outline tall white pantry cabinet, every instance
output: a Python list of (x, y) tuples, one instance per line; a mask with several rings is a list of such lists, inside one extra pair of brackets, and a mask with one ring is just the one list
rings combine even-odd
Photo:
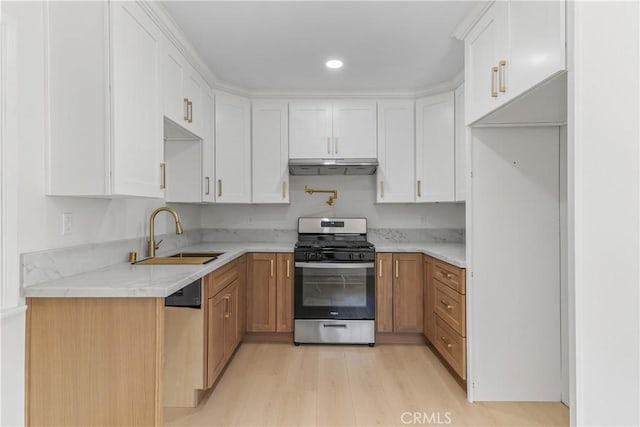
[(46, 136), (47, 168), (47, 194), (51, 195), (104, 197), (121, 196), (163, 197), (163, 167), (161, 77), (162, 44), (160, 30), (136, 2), (47, 2), (45, 6), (46, 36), (46, 109), (48, 129)]

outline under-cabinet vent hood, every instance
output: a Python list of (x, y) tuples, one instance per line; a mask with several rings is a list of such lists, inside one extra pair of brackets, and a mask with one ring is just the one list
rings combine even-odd
[(305, 175), (309, 176), (314, 175), (371, 175), (375, 173), (378, 165), (377, 159), (371, 158), (365, 159), (293, 159), (289, 160), (289, 171), (291, 175)]

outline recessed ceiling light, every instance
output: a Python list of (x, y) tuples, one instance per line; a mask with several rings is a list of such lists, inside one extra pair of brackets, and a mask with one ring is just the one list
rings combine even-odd
[(343, 62), (341, 60), (335, 59), (329, 59), (325, 64), (327, 68), (333, 69), (337, 69), (342, 67), (343, 66)]

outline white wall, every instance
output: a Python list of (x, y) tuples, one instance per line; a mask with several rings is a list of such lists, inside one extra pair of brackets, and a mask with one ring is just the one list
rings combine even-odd
[[(202, 227), (207, 228), (272, 228), (293, 230), (297, 228), (297, 218), (301, 216), (333, 216), (337, 217), (364, 216), (368, 218), (368, 227), (373, 228), (465, 228), (465, 212), (464, 203), (382, 204), (375, 204), (376, 186), (375, 176), (292, 176), (290, 180), (290, 205), (218, 205), (202, 208)], [(329, 195), (318, 193), (311, 195), (304, 192), (305, 185), (315, 189), (338, 189), (338, 198), (334, 206), (330, 207), (325, 203)], [(252, 217), (252, 224), (249, 224), (249, 217)]]
[(640, 56), (640, 10), (638, 2), (579, 2), (573, 3), (574, 20), (568, 20), (570, 57), (568, 150), (569, 174), (569, 262), (574, 271), (570, 276), (570, 301), (575, 304), (574, 341), (575, 374), (573, 378), (572, 425), (640, 425), (640, 166), (639, 94)]

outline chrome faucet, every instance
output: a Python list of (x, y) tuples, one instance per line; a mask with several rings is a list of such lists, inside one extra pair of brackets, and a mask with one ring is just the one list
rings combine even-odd
[(178, 214), (173, 208), (167, 207), (166, 206), (158, 208), (151, 213), (149, 224), (149, 231), (148, 254), (149, 257), (155, 257), (155, 252), (158, 248), (161, 241), (156, 244), (155, 240), (154, 231), (154, 226), (155, 218), (160, 211), (166, 211), (172, 214), (176, 223), (176, 234), (183, 234), (183, 231)]

